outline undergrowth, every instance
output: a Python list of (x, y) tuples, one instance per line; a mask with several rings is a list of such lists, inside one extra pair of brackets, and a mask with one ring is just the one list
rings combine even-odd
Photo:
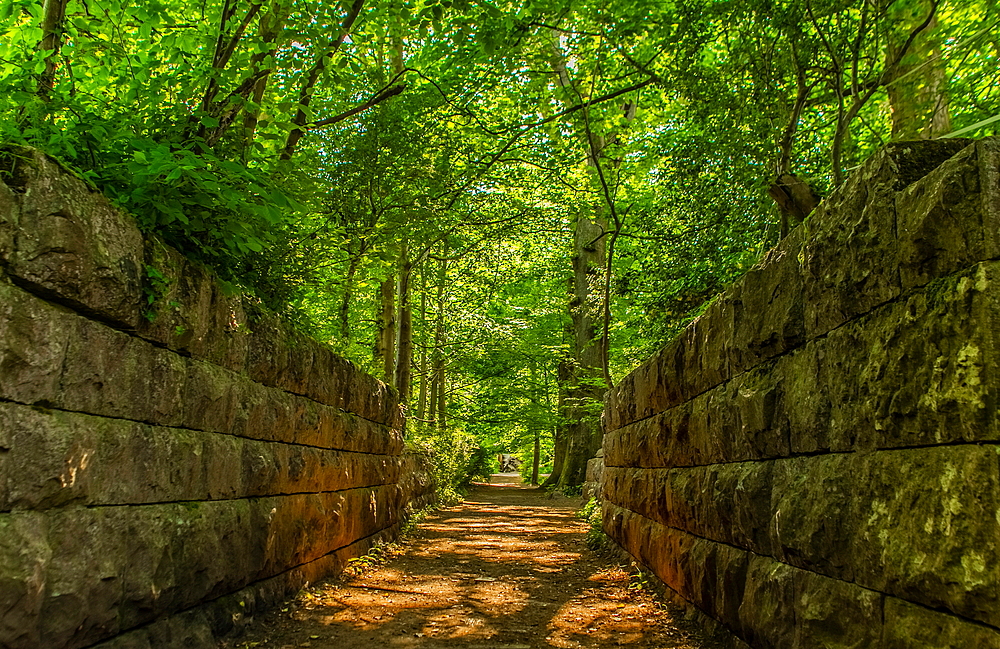
[(577, 513), (577, 517), (587, 522), (589, 526), (586, 535), (586, 543), (587, 547), (594, 551), (605, 551), (611, 549), (611, 541), (603, 529), (601, 503), (596, 497), (592, 497)]
[(437, 504), (428, 506), (414, 512), (407, 516), (400, 528), (399, 536), (393, 541), (378, 540), (365, 555), (349, 559), (342, 574), (358, 577), (368, 574), (381, 567), (404, 552), (404, 542), (415, 533), (419, 525), (423, 521), (441, 505)]

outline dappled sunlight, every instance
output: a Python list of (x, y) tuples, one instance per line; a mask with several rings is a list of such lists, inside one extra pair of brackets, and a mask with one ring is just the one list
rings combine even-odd
[(387, 566), (360, 571), (360, 575), (315, 586), (302, 593), (284, 623), (297, 624), (303, 644), (261, 642), (253, 646), (358, 649), (370, 647), (496, 649), (532, 649), (538, 647), (600, 647), (624, 645), (693, 648), (678, 631), (670, 642), (668, 617), (644, 592), (629, 587), (629, 573), (599, 561), (584, 545), (585, 524), (576, 519), (570, 506), (552, 509), (535, 504), (544, 501), (538, 492), (480, 487), (476, 500), (437, 513), (421, 524), (418, 538)]

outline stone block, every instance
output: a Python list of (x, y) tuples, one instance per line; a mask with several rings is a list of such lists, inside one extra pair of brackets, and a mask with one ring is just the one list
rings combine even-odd
[(41, 515), (30, 512), (15, 514), (0, 513), (0, 611), (4, 612), (0, 617), (0, 645), (7, 649), (34, 649), (44, 646), (41, 641), (41, 617), (45, 594), (44, 564), (51, 558), (51, 551), (46, 542), (47, 522)]
[(748, 563), (744, 594), (739, 609), (738, 635), (755, 649), (796, 649), (795, 615), (796, 611), (795, 593), (797, 569), (764, 556), (751, 556)]
[(784, 457), (789, 455), (789, 413), (795, 406), (788, 402), (785, 373), (777, 371), (776, 361), (769, 361), (739, 376), (709, 393), (708, 414), (709, 435), (717, 450), (715, 454), (725, 462), (738, 462), (753, 459)]
[(6, 273), (4, 269), (14, 252), (15, 236), (19, 226), (19, 207), (17, 195), (0, 179), (0, 274)]
[(0, 511), (15, 509), (45, 509), (71, 504), (92, 506), (231, 499), (301, 493), (329, 492), (397, 483), (400, 478), (400, 461), (394, 457), (361, 453), (350, 453), (279, 443), (264, 442), (190, 430), (157, 427), (126, 420), (104, 418), (0, 402), (0, 447), (7, 449), (0, 454)]
[(794, 575), (794, 649), (812, 649), (818, 647), (833, 649), (881, 649), (883, 645), (883, 595), (848, 582), (832, 579), (806, 571), (795, 570)]
[[(731, 351), (734, 345), (734, 298), (727, 292), (719, 296), (707, 306), (702, 314), (689, 325), (681, 335), (683, 350), (681, 356), (683, 364), (675, 379), (679, 385), (681, 396), (684, 400), (689, 400), (727, 381), (732, 376), (730, 363)], [(664, 401), (665, 408), (676, 404)]]
[(238, 295), (228, 296), (212, 272), (189, 260), (154, 236), (146, 238), (145, 263), (164, 277), (155, 285), (148, 286), (154, 299), (153, 304), (143, 305), (146, 317), (140, 320), (138, 327), (139, 335), (196, 358), (208, 361), (237, 372), (245, 367), (249, 330), (241, 299)]
[(974, 622), (942, 612), (932, 610), (892, 597), (885, 597), (885, 614), (884, 649), (911, 649), (917, 647), (933, 647), (937, 649), (1000, 649), (1000, 631)]
[(750, 550), (757, 554), (773, 554), (774, 550), (769, 529), (772, 513), (771, 506), (773, 483), (774, 462), (745, 462), (726, 465), (720, 468), (722, 478), (716, 482), (717, 491), (712, 500), (718, 510), (724, 512), (729, 537), (733, 545)]
[[(878, 443), (882, 447), (1000, 439), (997, 420), (998, 382), (997, 373), (1000, 351), (1000, 263), (990, 262), (978, 265), (960, 274), (936, 281), (885, 313), (869, 334), (870, 338), (884, 336), (880, 372), (873, 369), (874, 359), (865, 361), (867, 371), (862, 374)], [(907, 380), (894, 387), (886, 377), (905, 376)]]
[(1000, 465), (996, 446), (961, 445), (879, 452), (868, 455), (850, 478), (857, 493), (865, 495), (855, 515), (858, 528), (852, 550), (856, 583), (935, 609), (948, 611), (996, 627), (1000, 626), (1000, 561), (996, 539), (1000, 537)]
[(75, 317), (68, 310), (48, 304), (10, 284), (0, 278), (0, 398), (25, 403), (52, 404), (58, 400), (61, 375), (66, 356), (67, 343), (75, 332)]
[(859, 438), (871, 439), (872, 424), (867, 409), (867, 402), (860, 397), (859, 364), (869, 362), (868, 350), (855, 334), (861, 330), (850, 325), (832, 332), (829, 336), (811, 341), (796, 352), (780, 359), (775, 368), (783, 389), (783, 413), (788, 421), (789, 445), (792, 453), (846, 452), (858, 448)]
[(1000, 265), (989, 261), (955, 275), (937, 280), (913, 293), (831, 333), (825, 341), (819, 343), (814, 386), (806, 386), (830, 404), (816, 413), (827, 418), (826, 434), (814, 439), (806, 430), (793, 427), (793, 449), (800, 451), (901, 447), (965, 441), (983, 441), (1000, 439), (997, 421), (997, 342), (1000, 338)]
[(1000, 253), (998, 246), (998, 207), (984, 210), (983, 191), (980, 185), (980, 149), (985, 143), (971, 145), (898, 194), (896, 201), (900, 278), (904, 290), (920, 286), (984, 260), (997, 257)]
[(278, 386), (279, 377), (285, 372), (290, 362), (288, 347), (285, 343), (283, 324), (274, 316), (263, 316), (255, 318), (251, 318), (249, 324), (250, 332), (247, 339), (247, 357), (245, 370), (248, 376), (253, 380), (268, 386)]
[(800, 256), (806, 228), (796, 228), (774, 248), (765, 254), (761, 261), (736, 281), (727, 291), (731, 298), (733, 313), (733, 341), (729, 351), (733, 375), (755, 367), (759, 364), (800, 346), (805, 340), (802, 270)]
[(685, 404), (648, 418), (643, 419), (606, 434), (604, 438), (605, 466), (640, 466), (654, 468), (690, 464), (689, 458), (693, 456), (693, 452), (683, 453), (688, 447), (687, 440), (690, 405)]
[[(298, 443), (319, 446), (327, 446), (318, 442), (319, 436), (300, 440), (297, 433), (300, 398), (285, 392), (259, 384), (242, 376), (234, 376), (231, 388), (236, 397), (230, 402), (233, 406), (232, 429), (233, 434), (255, 439)], [(318, 404), (311, 405), (316, 408), (322, 407)]]
[[(234, 431), (236, 424), (236, 413), (243, 398), (244, 389), (251, 389), (246, 379), (227, 370), (209, 363), (192, 359), (186, 359), (185, 366), (186, 374), (183, 380), (182, 395), (177, 402), (178, 408), (182, 410), (180, 421), (182, 426), (193, 429), (226, 433)], [(265, 398), (272, 397), (273, 390), (264, 392)], [(264, 439), (283, 439), (279, 437)]]
[(9, 185), (20, 192), (20, 226), (15, 237), (15, 249), (9, 260), (8, 271), (40, 294), (129, 329), (138, 325), (143, 279), (142, 236), (131, 218), (113, 207), (108, 200), (38, 150), (22, 149), (18, 153)]
[(854, 485), (862, 468), (861, 461), (852, 454), (829, 454), (772, 461), (770, 512), (768, 526), (771, 547), (774, 557), (788, 564), (849, 581), (853, 580), (857, 569), (856, 529), (858, 500), (866, 492), (857, 490)]
[(146, 341), (83, 318), (71, 317), (66, 354), (66, 363), (61, 375), (61, 388), (58, 403), (60, 408), (100, 415), (174, 426), (182, 425), (184, 419), (183, 400), (187, 378), (186, 359), (166, 349), (155, 347)]
[(612, 431), (662, 412), (683, 401), (681, 380), (684, 361), (684, 339), (680, 336), (669, 343), (652, 357), (621, 380), (617, 386), (608, 391), (605, 401), (605, 430)]
[(253, 582), (266, 579), (348, 547), (396, 524), (396, 488), (382, 487), (325, 494), (132, 507), (65, 508), (44, 512), (15, 512), (0, 515), (0, 604), (5, 612), (0, 625), (0, 645), (14, 648), (43, 646), (76, 649), (237, 590)]
[(806, 230), (803, 250), (804, 274), (805, 326), (807, 339), (815, 338), (899, 295), (901, 291), (899, 271), (900, 251), (896, 239), (896, 193), (923, 177), (969, 144), (967, 140), (935, 140), (931, 141), (892, 143), (882, 148), (817, 208), (802, 227)]

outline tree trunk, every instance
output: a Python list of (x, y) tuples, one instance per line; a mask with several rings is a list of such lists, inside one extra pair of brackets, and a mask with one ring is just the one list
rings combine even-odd
[[(600, 446), (599, 406), (605, 391), (606, 341), (601, 333), (603, 309), (601, 283), (607, 264), (606, 245), (607, 225), (605, 201), (598, 201), (577, 212), (573, 220), (573, 250), (570, 289), (571, 342), (574, 362), (570, 369), (565, 402), (568, 424), (564, 428), (564, 452), (558, 475), (555, 468), (547, 483), (555, 476), (557, 488), (578, 486), (584, 482), (587, 462)], [(592, 184), (607, 201), (611, 201), (600, 166), (600, 156), (606, 140), (591, 130), (587, 109), (578, 115), (582, 122), (578, 129), (582, 145), (587, 154)], [(567, 93), (561, 98), (567, 106), (583, 99), (570, 77), (565, 58), (558, 45), (559, 36), (553, 33), (551, 64), (560, 86), (576, 94)], [(631, 107), (627, 107), (626, 117), (631, 118)]]
[(409, 400), (412, 365), (412, 311), (410, 303), (410, 276), (412, 268), (412, 264), (408, 258), (407, 248), (405, 244), (401, 247), (398, 277), (398, 314), (397, 318), (398, 332), (394, 378), (394, 384), (397, 390), (400, 402), (405, 407)]
[(532, 466), (531, 481), (531, 485), (537, 486), (539, 482), (540, 452), (540, 428), (536, 426), (534, 429), (533, 452)]
[(427, 313), (427, 300), (426, 261), (421, 264), (420, 277), (421, 281), (420, 310), (420, 326), (422, 343), (419, 356), (419, 381), (418, 400), (416, 414), (417, 420), (423, 420), (426, 414), (429, 378), (428, 358)]
[(44, 100), (48, 100), (54, 86), (58, 57), (62, 42), (63, 28), (66, 7), (68, 0), (45, 0), (43, 7), (43, 15), (41, 27), (43, 31), (43, 36), (37, 47), (38, 51), (49, 51), (45, 58), (45, 66), (38, 79), (37, 95)]
[(250, 70), (252, 76), (262, 74), (254, 83), (250, 98), (252, 106), (247, 108), (243, 126), (243, 143), (245, 155), (254, 138), (259, 119), (261, 103), (266, 90), (270, 71), (263, 71), (259, 68), (268, 56), (273, 56), (277, 51), (277, 45), (279, 37), (283, 30), (285, 21), (291, 10), (291, 3), (286, 0), (274, 0), (270, 5), (270, 10), (262, 15), (259, 22), (259, 35), (262, 42), (272, 46), (269, 51), (255, 53), (251, 59)]
[(313, 67), (306, 76), (301, 86), (297, 112), (290, 122), (296, 126), (289, 132), (280, 158), (285, 161), (292, 157), (299, 141), (304, 134), (304, 126), (308, 120), (307, 111), (314, 95), (316, 86), (327, 64), (327, 60), (333, 57), (348, 36), (364, 5), (365, 0), (354, 0), (344, 20), (339, 34), (319, 57)]
[(395, 318), (395, 278), (391, 276), (380, 284), (380, 312), (377, 318), (377, 327), (374, 359), (377, 366), (381, 365), (383, 369), (383, 382), (392, 384), (394, 374), (395, 346), (396, 325)]
[(553, 431), (553, 467), (551, 473), (543, 483), (543, 487), (552, 487), (559, 484), (562, 474), (568, 447), (568, 431), (574, 412), (570, 405), (570, 391), (574, 380), (573, 361), (569, 358), (562, 358), (557, 365), (557, 388), (558, 392), (556, 408), (560, 418), (560, 423), (556, 425)]
[(344, 289), (338, 315), (341, 336), (344, 341), (350, 341), (351, 335), (349, 315), (350, 315), (350, 304), (352, 299), (354, 278), (361, 259), (361, 253), (351, 258), (344, 282)]
[(435, 411), (435, 425), (438, 430), (445, 430), (447, 423), (447, 393), (446, 389), (445, 322), (444, 288), (446, 277), (447, 261), (443, 258), (440, 262), (437, 292), (437, 307), (433, 354), (434, 358), (434, 381), (432, 395), (432, 407)]
[[(888, 94), (892, 124), (892, 139), (897, 140), (934, 139), (951, 131), (947, 86), (948, 82), (943, 62), (940, 58), (940, 39), (937, 33), (938, 22), (935, 16), (926, 28), (917, 35), (901, 60), (889, 70)], [(896, 26), (890, 38), (887, 49), (887, 61), (895, 60), (910, 31), (926, 17), (931, 8), (927, 0), (912, 3), (895, 3), (890, 11), (891, 24)]]

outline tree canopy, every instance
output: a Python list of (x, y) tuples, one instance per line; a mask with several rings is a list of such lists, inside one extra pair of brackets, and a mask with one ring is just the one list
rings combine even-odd
[(571, 489), (582, 481), (582, 464), (600, 445), (599, 405), (604, 389), (682, 328), (716, 292), (750, 266), (876, 148), (889, 140), (992, 134), (1000, 123), (997, 0), (524, 0), (351, 0), (335, 3), (312, 0), (44, 0), (5, 0), (0, 12), (0, 141), (36, 146), (63, 160), (151, 231), (208, 265), (249, 299), (282, 313), (398, 389), (408, 409), (410, 435), (462, 458), (452, 473), (475, 474), (475, 459), (512, 451), (530, 465), (537, 455), (552, 484)]

